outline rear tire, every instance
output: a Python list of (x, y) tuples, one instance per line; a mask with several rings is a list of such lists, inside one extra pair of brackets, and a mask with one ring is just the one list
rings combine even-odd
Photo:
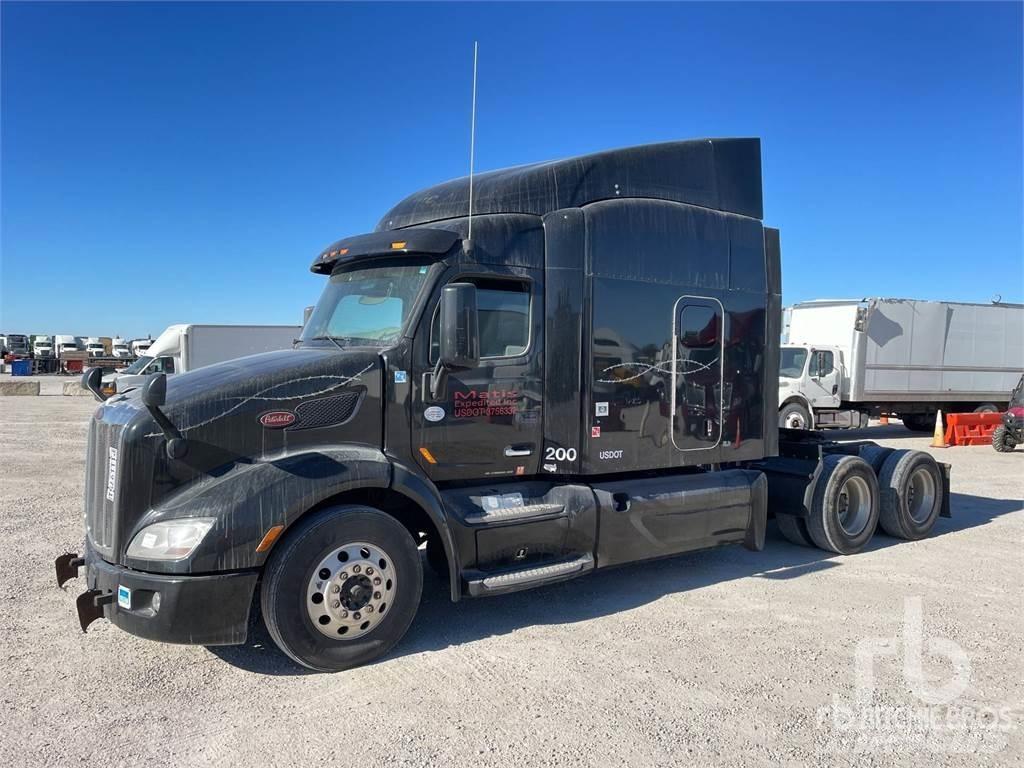
[(934, 430), (935, 418), (935, 413), (929, 414), (908, 414), (901, 416), (904, 426), (911, 431), (920, 432), (931, 432)]
[(813, 429), (813, 423), (811, 415), (807, 408), (797, 401), (785, 404), (780, 410), (779, 425), (782, 428), (808, 430)]
[(973, 413), (997, 413), (1001, 411), (998, 406), (992, 403), (983, 403), (974, 409)]
[(1013, 452), (1017, 444), (1009, 430), (1004, 424), (999, 424), (992, 433), (992, 442), (994, 449), (998, 452)]
[[(366, 506), (342, 505), (325, 509), (299, 521), (286, 539), (274, 549), (267, 564), (261, 594), (261, 610), (270, 635), (281, 650), (299, 664), (316, 671), (333, 672), (364, 664), (387, 653), (405, 634), (418, 608), (422, 587), (422, 567), (416, 541), (400, 522), (383, 512)], [(361, 558), (370, 558), (360, 567)], [(353, 549), (363, 555), (345, 552)]]
[(868, 445), (861, 448), (859, 455), (870, 465), (877, 476), (879, 475), (886, 459), (893, 453), (894, 449), (875, 445)]
[(811, 539), (807, 529), (806, 521), (802, 518), (783, 514), (776, 514), (776, 520), (781, 533), (790, 542), (798, 546), (811, 547), (815, 547), (814, 543)]
[(928, 453), (911, 450), (896, 450), (886, 459), (878, 478), (880, 493), (880, 512), (879, 523), (885, 532), (891, 536), (907, 540), (919, 540), (926, 537), (934, 526), (943, 506), (943, 476), (934, 458)]
[(879, 502), (878, 481), (869, 463), (857, 456), (831, 454), (822, 459), (823, 466), (816, 483), (807, 527), (810, 537), (819, 548), (841, 554), (855, 554), (867, 544), (877, 527), (879, 515)]

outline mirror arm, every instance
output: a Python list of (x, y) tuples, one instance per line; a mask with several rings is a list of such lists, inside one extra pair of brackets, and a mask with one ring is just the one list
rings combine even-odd
[(434, 369), (431, 375), (430, 391), (431, 399), (436, 402), (444, 398), (446, 393), (447, 375), (448, 372), (440, 358), (435, 365)]

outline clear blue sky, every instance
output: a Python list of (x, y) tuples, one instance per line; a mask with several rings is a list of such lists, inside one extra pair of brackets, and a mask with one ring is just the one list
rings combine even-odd
[(0, 331), (154, 336), (171, 322), (296, 323), (323, 285), (307, 268), (320, 247), (340, 237), (371, 230), (382, 211), (409, 192), (467, 171), (471, 41), (481, 43), (477, 149), (479, 170), (645, 142), (709, 136), (760, 136), (763, 141), (766, 222), (782, 228), (785, 302), (821, 297), (877, 295), (959, 300), (1024, 300), (1021, 4), (724, 4), (633, 5), (75, 4), (2, 4), (2, 271)]

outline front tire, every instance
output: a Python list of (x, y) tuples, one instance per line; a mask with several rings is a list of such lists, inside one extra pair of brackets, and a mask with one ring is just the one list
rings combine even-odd
[(999, 424), (992, 433), (992, 442), (994, 449), (998, 452), (1013, 452), (1017, 444), (1009, 430), (1004, 424)]
[(808, 534), (819, 548), (841, 554), (855, 554), (867, 544), (877, 527), (879, 515), (879, 498), (878, 481), (870, 464), (858, 456), (831, 454), (822, 459), (823, 466), (817, 481), (807, 522)]
[(797, 401), (785, 404), (780, 410), (779, 425), (782, 428), (808, 430), (813, 429), (813, 424), (811, 415), (807, 408)]
[(385, 654), (404, 636), (416, 613), (421, 596), (423, 573), (418, 549), (412, 536), (398, 520), (372, 507), (343, 505), (322, 510), (298, 522), (285, 540), (274, 549), (267, 564), (261, 594), (261, 608), (268, 631), (280, 649), (299, 664), (316, 671), (335, 672), (364, 664)]

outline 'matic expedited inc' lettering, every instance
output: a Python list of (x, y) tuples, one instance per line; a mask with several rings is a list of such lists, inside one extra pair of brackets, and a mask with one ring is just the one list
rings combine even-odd
[(513, 390), (505, 391), (478, 391), (474, 389), (466, 392), (454, 392), (453, 418), (469, 418), (483, 416), (513, 415), (516, 413), (518, 392)]

